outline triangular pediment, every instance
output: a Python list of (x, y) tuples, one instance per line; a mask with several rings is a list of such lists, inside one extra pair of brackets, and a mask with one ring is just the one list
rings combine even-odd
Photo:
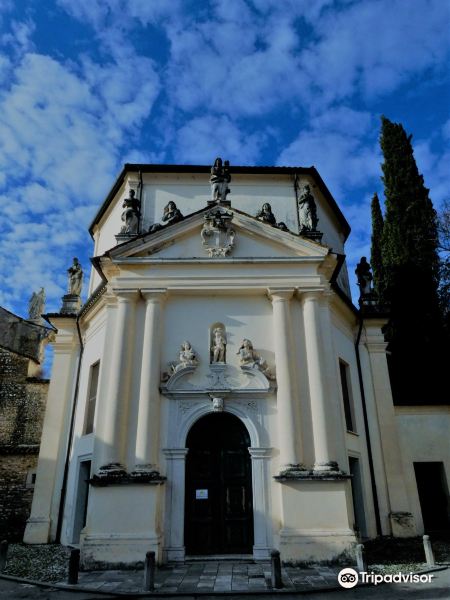
[[(300, 257), (322, 259), (329, 254), (330, 249), (304, 237), (293, 234), (259, 221), (253, 217), (229, 207), (219, 209), (225, 216), (226, 223), (222, 231), (214, 227), (205, 234), (205, 218), (211, 211), (210, 206), (187, 217), (180, 222), (164, 227), (157, 231), (140, 236), (113, 248), (107, 253), (111, 259), (147, 259), (151, 257), (170, 260), (201, 259), (215, 259), (228, 260), (259, 258), (286, 259)], [(215, 246), (226, 247), (228, 243), (231, 247), (222, 255), (215, 253)]]

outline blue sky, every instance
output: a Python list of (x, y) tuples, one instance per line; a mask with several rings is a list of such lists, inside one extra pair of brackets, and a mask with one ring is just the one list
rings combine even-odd
[(347, 249), (351, 275), (358, 257), (370, 252), (370, 198), (375, 190), (382, 196), (379, 141), (380, 114), (400, 123), (412, 134), (416, 158), (437, 209), (448, 195), (450, 122), (450, 3), (446, 0), (229, 0), (225, 1), (156, 0), (0, 0), (0, 260), (0, 304), (25, 317), (31, 292), (45, 286), (48, 310), (58, 310), (66, 284), (66, 269), (77, 255), (88, 273), (93, 248), (87, 227), (125, 162), (211, 163), (218, 154), (235, 164), (316, 166), (353, 228)]

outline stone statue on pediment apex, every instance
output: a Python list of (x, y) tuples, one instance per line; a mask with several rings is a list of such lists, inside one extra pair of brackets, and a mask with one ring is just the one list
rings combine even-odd
[(222, 203), (227, 202), (226, 197), (230, 192), (229, 185), (231, 178), (229, 161), (222, 162), (222, 158), (218, 157), (211, 168), (210, 184), (211, 186), (211, 198), (210, 202), (219, 204)]

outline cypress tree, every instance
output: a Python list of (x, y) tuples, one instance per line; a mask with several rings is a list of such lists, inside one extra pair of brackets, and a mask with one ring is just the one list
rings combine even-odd
[(382, 260), (382, 238), (384, 222), (377, 193), (375, 193), (372, 199), (371, 206), (372, 226), (371, 249), (371, 263), (373, 274), (373, 278), (374, 288), (381, 300), (383, 299), (384, 288)]
[(381, 241), (382, 255), (382, 275), (383, 299), (391, 303), (391, 317), (387, 332), (390, 354), (390, 369), (394, 398), (397, 403), (423, 403), (439, 401), (441, 390), (439, 383), (441, 373), (442, 339), (440, 335), (442, 324), (440, 316), (438, 296), (439, 270), (437, 224), (436, 214), (421, 175), (418, 171), (411, 143), (411, 136), (407, 135), (401, 124), (393, 123), (383, 116), (380, 142), (384, 157), (382, 166), (385, 191), (385, 216)]
[(382, 121), (381, 144), (384, 160), (382, 166), (385, 191), (385, 219), (382, 240), (383, 263), (385, 270), (387, 293), (391, 292), (396, 286), (397, 270), (404, 270), (406, 266), (416, 265), (415, 273), (419, 271), (427, 274), (430, 284), (434, 284), (437, 293), (439, 262), (437, 251), (438, 241), (436, 212), (428, 195), (429, 190), (424, 186), (423, 176), (418, 172), (411, 143), (411, 135), (407, 135), (401, 124), (393, 123), (383, 116)]

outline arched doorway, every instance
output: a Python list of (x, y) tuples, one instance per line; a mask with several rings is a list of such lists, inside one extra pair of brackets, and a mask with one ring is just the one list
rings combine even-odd
[(212, 413), (198, 420), (192, 427), (187, 437), (186, 445), (189, 450), (186, 459), (185, 530), (186, 553), (193, 555), (226, 554), (246, 554), (252, 552), (253, 542), (253, 513), (251, 459), (249, 454), (250, 438), (247, 430), (238, 417), (228, 413)]

